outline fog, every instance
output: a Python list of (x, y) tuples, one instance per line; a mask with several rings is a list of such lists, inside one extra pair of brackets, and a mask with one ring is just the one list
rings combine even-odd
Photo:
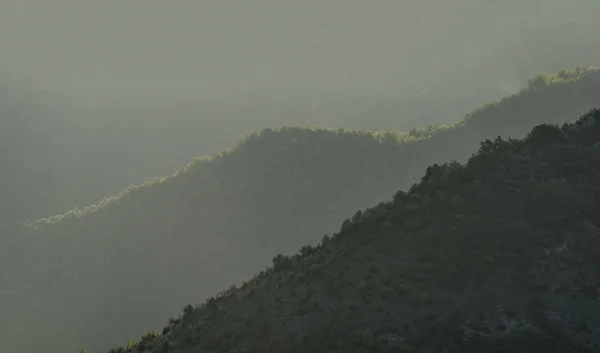
[(99, 2), (71, 0), (4, 0), (0, 5), (0, 60), (3, 69), (30, 76), (45, 90), (59, 91), (82, 96), (123, 94), (172, 96), (181, 95), (215, 95), (243, 91), (336, 91), (408, 89), (415, 86), (426, 88), (454, 72), (467, 72), (491, 54), (517, 41), (525, 29), (547, 28), (553, 24), (582, 23), (593, 20), (600, 4), (595, 0), (563, 1), (521, 0), (500, 2), (475, 0), (383, 1), (366, 2), (361, 0), (297, 1), (208, 1), (110, 0)]
[[(340, 224), (356, 204), (334, 195), (318, 202), (335, 210), (331, 218), (320, 208), (310, 209), (315, 200), (299, 191), (304, 203), (286, 209), (274, 199), (262, 200), (268, 211), (255, 207), (260, 197), (286, 198), (288, 180), (262, 155), (272, 147), (268, 143), (218, 170), (222, 179), (205, 177), (208, 199), (179, 202), (194, 193), (192, 180), (176, 181), (183, 186), (151, 194), (150, 200), (168, 200), (169, 205), (153, 205), (137, 199), (131, 204), (115, 208), (93, 220), (62, 224), (48, 233), (44, 244), (30, 238), (22, 244), (9, 236), (15, 221), (33, 220), (97, 203), (104, 197), (118, 194), (123, 188), (177, 171), (195, 157), (211, 155), (233, 147), (250, 132), (287, 125), (399, 131), (455, 121), (486, 102), (519, 91), (534, 74), (585, 65), (600, 66), (600, 25), (597, 20), (599, 0), (549, 1), (424, 0), (396, 1), (320, 0), (291, 1), (105, 0), (1, 0), (0, 5), (0, 164), (0, 245), (1, 263), (20, 271), (5, 270), (0, 273), (29, 291), (16, 297), (15, 303), (34, 302), (22, 317), (9, 305), (0, 303), (0, 311), (11, 314), (24, 331), (17, 335), (12, 321), (0, 319), (0, 326), (15, 343), (14, 350), (42, 353), (47, 342), (29, 337), (28, 324), (37, 321), (36, 310), (48, 310), (57, 324), (47, 324), (61, 334), (74, 331), (67, 321), (83, 322), (80, 311), (101, 315), (107, 306), (114, 309), (100, 326), (78, 326), (78, 343), (93, 340), (94, 349), (121, 341), (126, 334), (110, 323), (122, 320), (128, 305), (154, 305), (152, 297), (143, 302), (132, 293), (119, 304), (111, 301), (122, 297), (120, 283), (148, 278), (157, 298), (161, 288), (175, 287), (171, 304), (146, 314), (154, 320), (182, 298), (196, 298), (169, 271), (170, 257), (160, 258), (166, 286), (131, 255), (131, 251), (145, 252), (145, 231), (159, 239), (180, 230), (182, 239), (194, 239), (198, 232), (208, 239), (217, 234), (229, 235), (251, 229), (268, 240), (274, 234), (322, 236), (320, 224)], [(379, 194), (346, 196), (364, 208), (396, 187), (404, 166), (387, 167), (395, 157), (381, 154), (380, 170), (398, 170), (396, 175), (379, 175), (389, 183), (377, 185)], [(114, 234), (118, 241), (90, 240), (99, 246), (89, 249), (87, 240), (56, 246), (52, 236)], [(224, 290), (208, 286), (211, 282), (228, 283), (237, 261), (229, 260), (227, 268), (209, 280), (197, 279), (203, 294)], [(335, 145), (321, 163), (332, 170), (324, 185), (344, 185), (332, 160), (342, 147)], [(80, 290), (84, 293), (99, 293), (97, 298), (68, 294), (77, 305), (64, 300), (59, 282)], [(196, 247), (175, 243), (172, 253), (192, 261), (196, 259)], [(202, 225), (195, 224), (199, 213), (215, 202), (220, 205)], [(54, 308), (39, 299), (46, 283), (52, 283)], [(75, 261), (80, 283), (68, 271), (53, 273), (51, 269), (69, 269), (71, 261)], [(193, 265), (177, 261), (190, 278), (196, 274)], [(348, 182), (347, 190), (372, 191), (361, 184)], [(298, 171), (296, 183), (301, 191), (308, 183)], [(40, 250), (56, 267), (49, 266), (31, 249)], [(353, 174), (354, 162), (345, 160), (346, 175)], [(121, 323), (133, 331), (146, 322)], [(296, 249), (300, 240), (283, 240), (287, 247)], [(479, 144), (480, 131), (475, 131), (471, 145)], [(325, 143), (307, 132), (315, 146)], [(18, 290), (0, 285), (0, 294)], [(140, 205), (151, 208), (154, 214), (144, 214)], [(104, 257), (117, 260), (107, 269)], [(158, 222), (161, 214), (175, 225)], [(152, 247), (150, 254), (162, 254), (159, 246)], [(527, 113), (538, 109), (524, 103)], [(83, 263), (93, 268), (89, 278)], [(40, 337), (52, 337), (54, 332), (43, 332)], [(591, 98), (577, 92), (587, 104)], [(63, 247), (78, 250), (63, 254)], [(64, 305), (65, 317), (56, 314)], [(327, 220), (317, 223), (315, 214)], [(129, 216), (140, 222), (128, 223)]]
[(13, 160), (10, 175), (21, 186), (8, 188), (10, 206), (21, 219), (33, 219), (91, 204), (132, 184), (171, 173), (197, 156), (210, 155), (231, 147), (248, 133), (267, 127), (291, 125), (398, 131), (456, 121), (481, 104), (518, 91), (530, 77), (541, 71), (551, 72), (580, 65), (600, 65), (599, 26), (594, 17), (600, 6), (595, 0), (568, 2), (529, 1), (485, 2), (472, 0), (448, 1), (282, 1), (143, 1), (5, 0), (0, 3), (0, 71), (2, 131), (5, 160)]

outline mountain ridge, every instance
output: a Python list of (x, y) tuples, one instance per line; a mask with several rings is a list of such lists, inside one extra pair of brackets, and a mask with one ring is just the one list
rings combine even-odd
[[(187, 303), (194, 302), (234, 283), (238, 283), (264, 268), (275, 254), (289, 254), (306, 245), (316, 244), (323, 234), (332, 233), (346, 216), (377, 203), (418, 180), (432, 163), (467, 159), (486, 137), (523, 135), (539, 122), (562, 123), (566, 116), (575, 116), (597, 101), (600, 91), (600, 75), (597, 70), (582, 68), (532, 81), (532, 85), (516, 96), (485, 106), (469, 116), (468, 120), (451, 127), (432, 127), (403, 134), (300, 128), (268, 129), (250, 136), (233, 152), (193, 162), (174, 176), (124, 190), (120, 197), (108, 198), (99, 206), (32, 223), (33, 227), (19, 228), (6, 242), (1, 267), (11, 269), (2, 282), (18, 293), (7, 306), (7, 317), (14, 316), (4, 332), (6, 342), (28, 342), (32, 347), (20, 347), (19, 351), (44, 352), (50, 341), (58, 349), (71, 350), (80, 343), (96, 348), (116, 345), (161, 323), (164, 319)], [(18, 335), (35, 327), (39, 337), (34, 343)], [(35, 284), (27, 278), (40, 278)], [(60, 320), (62, 327), (51, 320)], [(412, 142), (401, 143), (403, 138)]]
[[(407, 132), (397, 132), (387, 131), (381, 132), (365, 130), (353, 130), (338, 128), (316, 128), (296, 126), (285, 126), (278, 128), (266, 128), (258, 133), (250, 133), (232, 148), (223, 152), (216, 153), (211, 156), (199, 157), (174, 173), (164, 177), (157, 177), (139, 185), (131, 185), (124, 189), (116, 196), (110, 196), (102, 200), (97, 204), (88, 206), (81, 210), (77, 208), (61, 214), (42, 218), (32, 221), (22, 222), (28, 225), (36, 225), (56, 222), (64, 217), (80, 216), (99, 207), (103, 207), (122, 196), (134, 190), (145, 187), (188, 172), (198, 163), (205, 163), (226, 156), (266, 135), (271, 133), (295, 131), (303, 132), (312, 130), (317, 133), (322, 132), (369, 135), (373, 138), (379, 140), (391, 140), (395, 142), (408, 143), (426, 140), (442, 132), (448, 133), (470, 124), (477, 128), (484, 123), (494, 122), (494, 120), (486, 117), (490, 110), (496, 110), (506, 103), (519, 98), (526, 94), (534, 94), (547, 88), (554, 89), (583, 80), (585, 84), (595, 83), (600, 75), (600, 70), (593, 67), (578, 67), (571, 70), (561, 70), (555, 74), (541, 73), (530, 79), (525, 87), (518, 92), (505, 97), (499, 100), (486, 103), (471, 112), (463, 119), (451, 124), (445, 124), (429, 125), (423, 128), (413, 129)], [(507, 121), (505, 120), (496, 122), (501, 125)], [(584, 109), (591, 109), (594, 107), (585, 107)], [(507, 134), (512, 135), (514, 129)], [(512, 120), (512, 125), (518, 122)], [(595, 92), (587, 93), (592, 96)], [(505, 126), (498, 126), (499, 130)], [(494, 113), (499, 115), (504, 112)], [(497, 127), (487, 129), (492, 130)]]
[(179, 317), (171, 319), (160, 334), (150, 333), (125, 348), (112, 349), (108, 353), (215, 352), (451, 352), (594, 352), (600, 349), (600, 303), (600, 262), (596, 259), (600, 248), (600, 225), (596, 216), (600, 210), (600, 189), (597, 183), (600, 171), (600, 110), (592, 110), (574, 123), (558, 126), (546, 124), (536, 125), (525, 138), (486, 140), (465, 165), (455, 162), (430, 166), (421, 180), (407, 191), (398, 191), (392, 199), (355, 214), (344, 221), (339, 231), (323, 238), (317, 246), (305, 246), (293, 256), (275, 256), (272, 265), (242, 284), (207, 300), (202, 305), (185, 307)]

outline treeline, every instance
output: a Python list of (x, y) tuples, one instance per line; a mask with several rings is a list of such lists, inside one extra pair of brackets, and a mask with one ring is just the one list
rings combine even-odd
[(116, 344), (161, 324), (165, 318), (186, 303), (195, 302), (260, 270), (277, 253), (289, 254), (304, 245), (316, 243), (323, 234), (333, 231), (347, 215), (381, 201), (418, 180), (431, 163), (467, 159), (483, 139), (498, 136), (523, 136), (538, 122), (558, 123), (589, 109), (600, 93), (600, 74), (595, 69), (576, 69), (538, 78), (518, 94), (484, 106), (456, 125), (415, 130), (402, 134), (292, 127), (266, 130), (249, 136), (230, 151), (195, 161), (171, 176), (128, 188), (96, 205), (37, 221), (5, 238), (3, 268), (10, 269), (1, 281), (18, 294), (9, 298), (6, 317), (14, 317), (3, 334), (5, 342), (23, 342), (19, 333), (36, 329), (40, 337), (19, 350), (37, 352), (50, 340), (55, 340), (56, 346), (72, 350), (80, 343), (100, 348)]
[(454, 162), (430, 165), (419, 182), (406, 191), (397, 191), (390, 200), (354, 214), (331, 236), (324, 236), (317, 246), (305, 246), (292, 256), (274, 255), (271, 265), (239, 286), (234, 286), (196, 306), (188, 305), (158, 333), (148, 333), (125, 348), (112, 349), (109, 353), (186, 351), (293, 352), (383, 352), (396, 351), (498, 352), (563, 351), (587, 353), (597, 352), (599, 313), (597, 273), (600, 268), (597, 257), (600, 246), (600, 190), (597, 181), (600, 176), (600, 110), (592, 110), (577, 121), (560, 127), (548, 124), (537, 125), (522, 139), (483, 140), (478, 151), (464, 164)]

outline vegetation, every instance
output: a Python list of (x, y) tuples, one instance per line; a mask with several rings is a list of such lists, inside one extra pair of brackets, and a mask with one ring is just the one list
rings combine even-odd
[[(318, 95), (295, 96), (267, 99), (263, 96), (229, 97), (224, 101), (200, 100), (167, 102), (142, 100), (122, 101), (116, 100), (75, 102), (48, 92), (34, 91), (12, 79), (0, 75), (0, 115), (2, 122), (0, 133), (0, 162), (3, 166), (3, 173), (0, 177), (0, 221), (32, 220), (64, 212), (77, 206), (82, 208), (118, 191), (130, 183), (138, 184), (155, 177), (171, 173), (198, 155), (209, 155), (230, 147), (248, 132), (268, 127), (287, 125), (338, 127), (384, 131), (404, 131), (414, 127), (452, 123), (483, 102), (516, 91), (534, 71), (530, 68), (513, 79), (510, 89), (490, 90), (490, 82), (498, 82), (494, 72), (507, 65), (494, 59), (492, 67), (481, 68), (477, 75), (467, 75), (458, 70), (452, 78), (440, 78), (438, 87), (429, 87), (429, 93), (396, 92), (371, 94), (364, 92), (337, 96), (331, 92)], [(562, 119), (581, 114), (593, 106), (589, 101), (595, 96), (592, 82), (578, 82), (552, 90), (563, 95), (546, 92), (553, 97), (547, 108), (560, 107), (566, 115)], [(559, 57), (555, 55), (528, 59), (539, 67), (554, 71), (576, 58), (570, 53), (561, 63), (547, 67), (544, 63)], [(572, 35), (559, 43), (581, 43), (595, 38), (595, 30), (590, 36)], [(585, 53), (577, 62), (596, 63), (593, 53)], [(505, 136), (503, 130), (490, 132)], [(511, 62), (510, 67), (519, 66), (519, 62)], [(473, 136), (473, 141), (480, 141), (479, 136)], [(508, 72), (501, 77), (516, 75)], [(417, 178), (421, 170), (412, 176)]]
[[(592, 107), (600, 93), (600, 72), (589, 68), (562, 72), (534, 81), (519, 93), (483, 107), (452, 126), (432, 126), (402, 134), (292, 127), (269, 129), (250, 135), (230, 151), (194, 161), (175, 174), (125, 189), (117, 196), (106, 198), (99, 204), (33, 222), (6, 233), (11, 235), (2, 238), (0, 264), (5, 269), (0, 280), (14, 295), (3, 298), (7, 304), (1, 317), (13, 318), (0, 333), (0, 338), (11, 348), (24, 340), (20, 332), (40, 332), (34, 346), (20, 347), (20, 351), (43, 352), (49, 341), (58, 350), (73, 351), (84, 345), (95, 350), (118, 345), (130, 338), (157, 327), (172, 313), (189, 303), (214, 295), (215, 289), (237, 284), (262, 270), (274, 256), (279, 268), (292, 268), (295, 262), (283, 257), (301, 249), (308, 256), (324, 234), (334, 231), (344, 217), (388, 198), (398, 190), (405, 190), (418, 180), (432, 163), (467, 160), (482, 140), (502, 136), (522, 137), (538, 123), (560, 123)], [(342, 227), (351, 230), (361, 219), (372, 217), (371, 212), (359, 212)], [(376, 265), (368, 268), (363, 279), (378, 278), (384, 271)], [(413, 194), (405, 209), (420, 212), (422, 206)], [(429, 220), (415, 217), (406, 222), (418, 228)], [(417, 305), (430, 302), (430, 298), (410, 298)], [(447, 202), (459, 202), (454, 196)], [(295, 292), (298, 299), (306, 294)], [(298, 312), (309, 310), (303, 305)], [(380, 278), (386, 284), (391, 278)], [(378, 311), (386, 308), (380, 302)]]
[(276, 256), (271, 266), (241, 285), (196, 307), (189, 306), (157, 335), (146, 335), (137, 345), (110, 350), (110, 353), (175, 352), (188, 353), (201, 351), (230, 352), (552, 352), (597, 352), (600, 347), (600, 292), (598, 252), (600, 248), (600, 186), (600, 110), (592, 110), (574, 123), (558, 126), (546, 124), (537, 125), (525, 138), (485, 140), (465, 165), (455, 162), (431, 165), (419, 183), (395, 194), (392, 200), (359, 212), (345, 221), (338, 232), (292, 256)]

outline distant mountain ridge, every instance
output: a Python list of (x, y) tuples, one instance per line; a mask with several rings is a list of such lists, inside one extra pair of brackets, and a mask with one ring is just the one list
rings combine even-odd
[[(228, 152), (195, 161), (171, 176), (126, 189), (117, 197), (107, 198), (97, 205), (37, 221), (15, 231), (13, 237), (6, 237), (1, 267), (9, 270), (1, 282), (20, 293), (10, 299), (6, 315), (16, 317), (1, 334), (9, 347), (24, 340), (20, 333), (36, 329), (39, 338), (20, 350), (40, 353), (51, 341), (53, 347), (69, 350), (84, 344), (99, 348), (115, 345), (159, 325), (172, 313), (185, 304), (198, 301), (259, 271), (278, 253), (291, 254), (302, 246), (317, 243), (323, 234), (332, 232), (347, 215), (386, 199), (398, 190), (405, 189), (418, 180), (432, 163), (468, 159), (484, 139), (499, 136), (522, 137), (538, 123), (561, 123), (592, 108), (600, 96), (600, 72), (592, 68), (578, 68), (553, 75), (539, 75), (521, 92), (475, 111), (453, 126), (432, 126), (402, 134), (292, 127), (269, 129), (249, 136)], [(29, 278), (40, 278), (39, 282), (31, 283)]]
[(590, 353), (600, 351), (600, 260), (600, 185), (600, 110), (592, 110), (574, 123), (560, 127), (547, 124), (538, 125), (523, 139), (498, 139), (482, 141), (479, 151), (464, 165), (455, 162), (431, 165), (419, 183), (370, 209), (359, 211), (344, 221), (339, 232), (323, 238), (316, 247), (306, 246), (293, 256), (275, 256), (272, 265), (242, 284), (207, 300), (202, 305), (185, 307), (179, 317), (171, 318), (161, 333), (150, 333), (122, 348), (112, 349), (108, 353), (277, 352), (445, 352), (452, 353), (499, 352), (565, 352)]

